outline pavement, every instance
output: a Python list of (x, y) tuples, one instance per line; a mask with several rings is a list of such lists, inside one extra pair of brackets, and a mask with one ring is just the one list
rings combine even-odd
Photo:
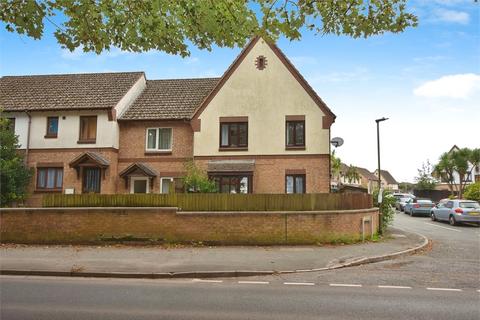
[(328, 270), (387, 260), (414, 253), (425, 247), (429, 243), (425, 237), (417, 233), (391, 228), (383, 241), (361, 243), (348, 245), (300, 246), (278, 246), (256, 247), (237, 246), (219, 247), (171, 247), (153, 246), (145, 247), (120, 245), (116, 246), (45, 246), (1, 245), (0, 250), (0, 265), (1, 275), (37, 275), (136, 278), (178, 278), (182, 277), (193, 278), (249, 276)]

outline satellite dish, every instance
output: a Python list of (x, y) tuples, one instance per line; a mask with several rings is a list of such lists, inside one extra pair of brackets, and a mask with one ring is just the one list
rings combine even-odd
[(341, 138), (339, 137), (335, 137), (331, 139), (331, 143), (335, 148), (338, 147), (342, 146), (344, 142), (345, 141)]

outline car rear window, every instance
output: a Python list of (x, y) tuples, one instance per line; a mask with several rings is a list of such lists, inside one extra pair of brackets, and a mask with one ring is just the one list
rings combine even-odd
[(459, 205), (462, 208), (480, 208), (480, 204), (476, 202), (460, 202)]
[(430, 200), (417, 200), (417, 203), (432, 203), (432, 201)]

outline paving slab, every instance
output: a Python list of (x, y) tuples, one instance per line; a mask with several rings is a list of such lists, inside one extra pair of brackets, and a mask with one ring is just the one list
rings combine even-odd
[(203, 275), (236, 275), (306, 271), (318, 269), (342, 267), (388, 259), (400, 254), (409, 254), (427, 244), (427, 239), (421, 235), (397, 229), (390, 229), (385, 240), (347, 245), (299, 246), (246, 246), (200, 247), (136, 246), (119, 245), (107, 246), (32, 246), (5, 244), (0, 247), (0, 269), (2, 274), (51, 274), (77, 275), (118, 276), (146, 276), (163, 275), (192, 277)]

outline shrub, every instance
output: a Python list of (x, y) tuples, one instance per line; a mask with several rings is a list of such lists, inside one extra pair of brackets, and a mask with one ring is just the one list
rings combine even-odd
[(392, 224), (394, 218), (395, 212), (395, 204), (396, 198), (390, 193), (392, 192), (383, 190), (382, 201), (381, 205), (378, 202), (378, 190), (379, 189), (375, 190), (373, 195), (374, 201), (374, 205), (379, 208), (381, 215), (381, 224), (380, 233), (384, 230), (390, 225)]
[(476, 182), (476, 183), (470, 185), (465, 189), (464, 198), (467, 199), (471, 200), (480, 201), (480, 182)]
[(185, 163), (185, 167), (187, 172), (183, 180), (185, 188), (187, 192), (202, 193), (213, 193), (217, 192), (216, 182), (210, 179), (205, 171), (195, 165), (194, 161), (189, 161)]

